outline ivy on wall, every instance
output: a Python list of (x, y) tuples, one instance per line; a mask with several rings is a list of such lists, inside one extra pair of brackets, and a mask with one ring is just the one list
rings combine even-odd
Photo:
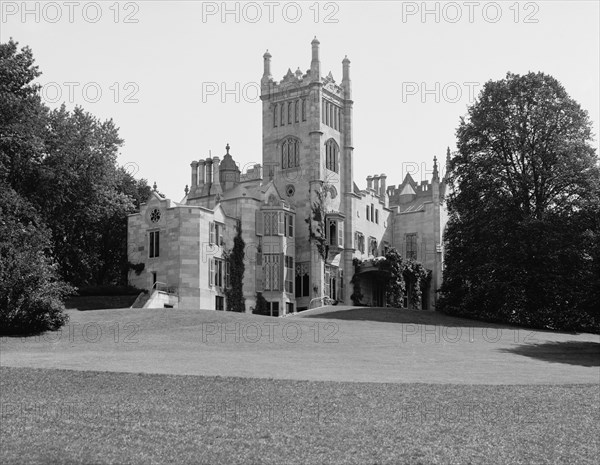
[(423, 292), (427, 287), (431, 279), (431, 272), (425, 269), (421, 263), (413, 259), (404, 259), (394, 248), (390, 248), (384, 256), (366, 260), (360, 260), (355, 257), (353, 261), (355, 272), (352, 282), (354, 286), (354, 291), (351, 297), (355, 305), (361, 305), (362, 294), (360, 288), (361, 277), (359, 274), (361, 267), (372, 265), (377, 269), (377, 278), (386, 290), (386, 301), (388, 306), (395, 307), (403, 307), (403, 298), (408, 289), (408, 302), (410, 308), (421, 308)]
[(242, 313), (245, 312), (245, 300), (243, 292), (243, 280), (245, 269), (245, 243), (242, 237), (241, 225), (239, 220), (236, 225), (236, 235), (234, 238), (233, 249), (229, 252), (225, 253), (225, 257), (229, 264), (230, 270), (230, 281), (224, 292), (227, 300), (227, 307), (228, 311), (238, 312)]

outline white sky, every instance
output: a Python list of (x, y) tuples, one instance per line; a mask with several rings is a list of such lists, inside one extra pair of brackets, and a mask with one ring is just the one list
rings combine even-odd
[[(539, 70), (556, 77), (589, 114), (598, 135), (599, 107), (600, 10), (598, 1), (476, 2), (270, 2), (228, 2), (226, 6), (234, 12), (222, 18), (222, 2), (173, 1), (27, 2), (30, 12), (23, 16), (22, 2), (1, 1), (0, 40), (5, 43), (10, 37), (31, 48), (41, 71), (45, 100), (52, 108), (65, 101), (70, 109), (78, 104), (102, 119), (113, 118), (125, 142), (119, 161), (177, 201), (182, 198), (184, 186), (190, 183), (190, 161), (223, 154), (226, 143), (231, 144), (231, 154), (242, 165), (262, 162), (261, 102), (255, 99), (256, 83), (260, 83), (265, 49), (272, 54), (272, 75), (279, 81), (289, 69), (306, 71), (311, 65), (311, 41), (316, 34), (321, 44), (321, 69), (341, 82), (341, 62), (346, 54), (351, 61), (354, 107), (355, 182), (364, 188), (366, 175), (386, 172), (389, 185), (399, 184), (409, 169), (417, 180), (429, 178), (434, 154), (443, 162), (447, 145), (455, 150), (455, 130), (470, 101), (469, 90), (479, 91), (484, 82), (503, 78), (508, 71), (520, 74)], [(202, 91), (211, 87), (218, 90), (215, 96)], [(70, 97), (68, 83), (78, 83)], [(103, 94), (95, 103), (97, 87)], [(423, 18), (424, 7), (432, 11)]]

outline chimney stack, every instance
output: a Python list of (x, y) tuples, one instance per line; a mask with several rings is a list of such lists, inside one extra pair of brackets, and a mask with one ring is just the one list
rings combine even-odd
[(190, 166), (191, 166), (191, 182), (192, 190), (195, 190), (197, 186), (198, 176), (198, 163), (197, 161), (193, 161)]
[(385, 174), (381, 174), (380, 177), (381, 182), (380, 187), (380, 194), (382, 198), (385, 197), (387, 191), (386, 186), (386, 180), (387, 176)]
[(220, 164), (220, 158), (216, 156), (212, 158), (212, 184), (210, 190), (210, 194), (221, 194), (222, 190), (220, 182), (220, 174), (219, 170)]
[(374, 175), (373, 178), (374, 184), (374, 188), (373, 186), (376, 195), (379, 195), (379, 179), (380, 179), (378, 175)]
[(206, 179), (205, 172), (205, 164), (206, 164), (205, 160), (199, 160), (198, 163), (198, 177), (197, 188), (201, 194), (203, 193), (205, 186)]
[(367, 189), (372, 189), (372, 183), (373, 177), (369, 175), (366, 179), (367, 181)]

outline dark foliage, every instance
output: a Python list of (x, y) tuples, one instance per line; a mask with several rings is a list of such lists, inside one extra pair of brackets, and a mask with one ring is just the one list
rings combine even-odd
[(458, 154), (451, 160), (449, 179), (456, 189), (447, 197), (450, 217), (445, 236), (446, 249), (444, 279), (438, 308), (450, 314), (550, 329), (600, 331), (600, 172), (595, 150), (591, 145), (591, 124), (586, 113), (566, 92), (560, 83), (548, 75), (531, 73), (521, 76), (508, 73), (506, 79), (487, 83), (478, 99), (458, 128)]

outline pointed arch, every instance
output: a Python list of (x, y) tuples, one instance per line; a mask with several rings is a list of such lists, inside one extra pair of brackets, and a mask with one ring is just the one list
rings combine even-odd
[(334, 172), (339, 173), (339, 146), (335, 140), (332, 138), (327, 140), (325, 144), (326, 166), (327, 169)]
[(281, 145), (281, 161), (283, 169), (299, 167), (300, 153), (300, 142), (297, 138), (289, 136), (284, 139)]

